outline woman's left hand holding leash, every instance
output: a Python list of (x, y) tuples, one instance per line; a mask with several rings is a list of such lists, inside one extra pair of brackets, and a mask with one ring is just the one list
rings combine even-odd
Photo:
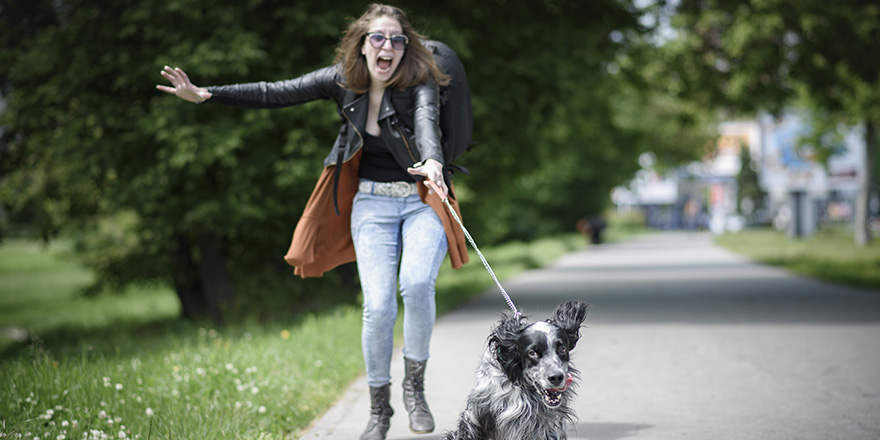
[[(407, 170), (410, 174), (425, 176), (426, 181), (430, 181), (443, 192), (437, 195), (443, 200), (447, 199), (448, 190), (443, 177), (443, 165), (438, 161), (433, 159), (429, 159), (423, 162), (417, 163), (412, 167)], [(429, 190), (429, 194), (435, 192), (434, 190)]]

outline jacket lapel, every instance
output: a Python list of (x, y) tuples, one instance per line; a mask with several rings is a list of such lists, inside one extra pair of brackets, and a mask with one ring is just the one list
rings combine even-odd
[(378, 120), (381, 121), (390, 116), (395, 114), (396, 112), (392, 104), (391, 95), (391, 91), (386, 89), (385, 93), (383, 95), (382, 101), (380, 109), (378, 116)]
[(344, 114), (347, 120), (353, 124), (355, 129), (360, 133), (365, 133), (366, 120), (369, 103), (367, 94), (363, 94), (357, 95), (352, 92), (347, 92), (345, 98), (343, 109)]

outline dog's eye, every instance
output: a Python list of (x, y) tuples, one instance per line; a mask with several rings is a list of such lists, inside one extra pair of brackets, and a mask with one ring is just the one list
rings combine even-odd
[(565, 355), (568, 351), (568, 347), (564, 345), (560, 345), (557, 349), (557, 353), (560, 355)]
[(536, 358), (538, 357), (538, 353), (534, 350), (529, 350), (528, 353), (527, 353), (530, 358)]

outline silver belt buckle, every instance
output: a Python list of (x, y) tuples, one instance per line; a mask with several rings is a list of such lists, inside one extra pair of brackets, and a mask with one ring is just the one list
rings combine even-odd
[(406, 182), (387, 182), (389, 192), (388, 195), (394, 197), (402, 198), (407, 197), (412, 194), (412, 185)]

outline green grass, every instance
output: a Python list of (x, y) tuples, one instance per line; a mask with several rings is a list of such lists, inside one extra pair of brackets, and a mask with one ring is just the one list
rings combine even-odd
[(121, 323), (131, 324), (176, 316), (179, 312), (179, 303), (171, 290), (161, 287), (143, 288), (121, 295), (104, 296), (92, 299), (82, 297), (79, 291), (93, 280), (92, 275), (76, 263), (69, 250), (64, 245), (54, 244), (48, 247), (33, 242), (12, 239), (4, 241), (0, 248), (0, 323), (0, 351), (9, 346), (12, 336), (24, 329), (37, 334), (66, 327), (82, 330), (102, 329)]
[[(0, 328), (26, 329), (30, 340), (18, 343), (7, 337), (0, 346), (0, 437), (35, 439), (283, 439), (294, 438), (328, 407), (364, 369), (360, 347), (360, 308), (344, 305), (324, 314), (303, 316), (292, 322), (244, 323), (219, 329), (175, 319), (179, 310), (174, 293), (165, 288), (132, 289), (124, 294), (82, 299), (77, 292), (91, 280), (91, 274), (76, 264), (62, 245), (44, 249), (30, 241), (10, 240), (0, 246)], [(496, 273), (502, 280), (522, 271), (547, 264), (566, 252), (586, 245), (582, 237), (572, 234), (563, 237), (482, 249)], [(448, 311), (495, 284), (472, 251), (471, 262), (459, 271), (444, 263), (437, 285), (438, 312)], [(505, 306), (499, 297), (499, 311)]]
[(793, 272), (812, 278), (864, 288), (880, 289), (880, 243), (876, 239), (867, 246), (861, 247), (855, 246), (852, 233), (842, 229), (823, 230), (811, 237), (803, 239), (791, 239), (784, 233), (768, 229), (748, 230), (739, 233), (723, 235), (716, 238), (716, 243), (738, 253), (764, 263), (782, 267)]

